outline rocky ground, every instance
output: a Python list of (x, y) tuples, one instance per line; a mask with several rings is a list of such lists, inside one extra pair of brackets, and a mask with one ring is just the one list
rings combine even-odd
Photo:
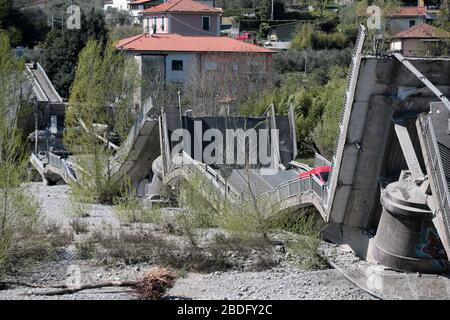
[[(166, 299), (374, 299), (372, 297), (349, 282), (336, 270), (331, 268), (313, 271), (304, 271), (284, 257), (288, 256), (278, 246), (270, 254), (272, 260), (278, 263), (262, 271), (255, 271), (246, 267), (250, 264), (245, 261), (236, 264), (239, 268), (230, 270), (199, 273), (180, 271), (182, 276), (168, 293)], [(154, 265), (152, 261), (128, 263), (103, 263), (97, 259), (80, 259), (76, 252), (76, 245), (72, 243), (58, 252), (57, 256), (52, 259), (20, 266), (10, 272), (6, 279), (46, 285), (65, 282), (79, 275), (80, 283), (93, 283), (103, 281), (136, 280)], [(67, 213), (70, 209), (70, 201), (67, 186), (48, 187), (38, 183), (30, 185), (30, 192), (34, 193), (41, 202), (42, 212), (45, 218), (61, 224), (63, 229), (70, 230), (70, 225), (73, 218)], [(84, 299), (88, 300), (107, 299), (137, 299), (134, 293), (125, 288), (108, 288), (83, 291), (75, 294), (48, 297), (39, 294), (48, 289), (35, 289), (17, 287), (0, 290), (0, 299)], [(91, 234), (95, 232), (106, 232), (121, 225), (115, 214), (113, 206), (94, 205), (89, 208), (89, 217), (83, 219), (87, 224)], [(77, 235), (74, 242), (81, 241), (81, 236)], [(252, 260), (253, 250), (247, 257)], [(161, 232), (156, 228), (154, 232)]]

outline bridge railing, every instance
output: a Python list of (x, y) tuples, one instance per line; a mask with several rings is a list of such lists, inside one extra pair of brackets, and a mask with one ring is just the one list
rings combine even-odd
[(294, 197), (299, 196), (303, 194), (310, 193), (318, 198), (318, 200), (322, 200), (326, 193), (326, 185), (319, 180), (315, 175), (311, 175), (303, 179), (298, 178), (292, 179), (284, 183), (279, 185), (273, 190), (268, 191), (260, 195), (258, 198), (262, 200), (267, 201), (270, 203), (276, 203)]
[(325, 166), (331, 166), (331, 162), (322, 156), (316, 153), (315, 155), (314, 162), (314, 167)]
[(425, 145), (426, 153), (428, 160), (426, 164), (429, 169), (433, 172), (433, 178), (429, 180), (434, 186), (433, 190), (435, 191), (434, 198), (438, 200), (439, 210), (442, 215), (442, 219), (446, 228), (446, 232), (449, 232), (450, 228), (450, 223), (449, 219), (450, 215), (450, 195), (442, 161), (440, 156), (440, 152), (433, 125), (431, 117), (427, 116), (420, 116), (418, 120), (422, 133), (423, 141)]
[(347, 81), (347, 88), (345, 94), (343, 108), (341, 114), (341, 118), (332, 162), (333, 164), (329, 179), (327, 183), (327, 197), (323, 199), (324, 206), (328, 206), (330, 199), (328, 197), (332, 195), (334, 186), (337, 182), (337, 177), (340, 165), (337, 160), (338, 156), (343, 153), (343, 149), (345, 144), (347, 126), (350, 116), (351, 109), (353, 104), (353, 100), (357, 82), (361, 60), (361, 55), (364, 45), (366, 33), (366, 28), (361, 24), (358, 34), (353, 54)]
[(58, 156), (50, 152), (47, 153), (48, 163), (50, 164), (57, 167), (63, 167), (63, 163), (61, 157)]
[(172, 159), (170, 166), (170, 171), (174, 171), (176, 169), (180, 169), (185, 170), (195, 176), (207, 179), (202, 180), (208, 183), (223, 196), (228, 200), (230, 200), (233, 202), (237, 202), (243, 200), (243, 195), (226, 181), (218, 172), (211, 167), (205, 164), (198, 162), (194, 160), (187, 154), (184, 151), (183, 153), (175, 156), (179, 159)]
[(66, 161), (59, 156), (56, 155), (50, 152), (47, 152), (47, 156), (48, 164), (51, 165), (60, 171), (61, 176), (66, 183), (67, 183), (71, 181), (76, 182), (77, 180), (74, 170), (68, 165)]

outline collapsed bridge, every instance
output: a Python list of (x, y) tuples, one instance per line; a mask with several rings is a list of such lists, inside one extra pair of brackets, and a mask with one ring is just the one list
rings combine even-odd
[[(330, 162), (317, 155), (314, 166), (330, 165), (333, 169), (326, 184), (313, 174), (303, 179), (298, 178), (298, 173), (312, 168), (294, 161), (297, 153), (293, 110), (285, 117), (276, 116), (272, 107), (260, 118), (249, 119), (203, 118), (189, 117), (167, 107), (157, 118), (149, 115), (150, 108), (145, 108), (133, 127), (126, 142), (117, 151), (113, 161), (113, 177), (118, 180), (128, 176), (143, 198), (170, 197), (170, 189), (182, 179), (188, 180), (200, 176), (209, 193), (204, 196), (213, 203), (224, 198), (237, 205), (250, 198), (278, 205), (279, 211), (314, 206), (327, 224), (322, 234), (327, 239), (338, 244), (348, 244), (358, 256), (399, 270), (435, 273), (447, 271), (450, 252), (450, 168), (449, 103), (446, 97), (450, 95), (450, 59), (424, 58), (411, 58), (407, 60), (397, 53), (375, 56), (363, 54), (365, 31), (362, 27), (355, 46), (334, 155)], [(226, 135), (226, 129), (252, 127), (267, 129), (271, 132), (265, 138), (268, 142), (271, 160), (268, 166), (235, 165), (224, 169), (214, 163), (207, 163), (195, 154), (196, 135), (193, 124), (197, 119), (208, 129), (217, 129)], [(177, 150), (172, 137), (177, 128), (188, 130), (193, 138), (182, 150)], [(76, 165), (47, 154), (47, 163), (52, 162), (54, 174), (57, 166), (67, 166), (76, 173)], [(50, 166), (34, 155), (33, 164), (44, 174)], [(256, 152), (259, 142), (248, 146), (246, 150)], [(199, 140), (203, 150), (208, 146)]]

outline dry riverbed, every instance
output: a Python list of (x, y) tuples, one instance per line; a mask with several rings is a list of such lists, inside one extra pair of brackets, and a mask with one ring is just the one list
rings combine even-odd
[[(277, 242), (269, 247), (253, 248), (247, 252), (236, 244), (236, 250), (213, 250), (209, 252), (188, 252), (184, 243), (179, 245), (185, 249), (176, 248), (171, 245), (180, 241), (180, 237), (172, 230), (149, 224), (135, 226), (122, 223), (117, 217), (112, 206), (94, 205), (89, 208), (89, 215), (76, 225), (70, 213), (70, 201), (67, 186), (45, 186), (40, 183), (32, 183), (29, 191), (34, 193), (41, 203), (43, 216), (49, 221), (60, 226), (65, 232), (74, 233), (74, 228), (80, 228), (72, 241), (62, 248), (50, 259), (20, 265), (9, 272), (7, 279), (45, 285), (64, 283), (79, 275), (80, 283), (93, 283), (102, 281), (135, 280), (142, 276), (149, 269), (163, 261), (170, 265), (177, 265), (178, 261), (189, 261), (186, 267), (182, 262), (177, 270), (182, 276), (168, 293), (165, 299), (372, 299), (372, 297), (349, 282), (336, 269), (326, 268), (321, 270), (309, 271), (302, 270), (287, 251), (284, 245), (283, 235), (276, 236)], [(136, 299), (134, 293), (126, 288), (108, 288), (82, 291), (75, 294), (48, 297), (39, 294), (48, 289), (35, 289), (16, 287), (0, 291), (0, 299)], [(90, 238), (104, 244), (105, 249), (94, 255), (90, 256), (91, 244)], [(205, 241), (216, 236), (218, 230), (207, 230), (202, 235)], [(110, 235), (119, 233), (126, 238), (115, 238)], [(143, 250), (155, 250), (148, 256)], [(130, 241), (127, 245), (121, 244), (122, 239)], [(113, 242), (110, 246), (106, 242)], [(126, 260), (121, 254), (127, 256)]]

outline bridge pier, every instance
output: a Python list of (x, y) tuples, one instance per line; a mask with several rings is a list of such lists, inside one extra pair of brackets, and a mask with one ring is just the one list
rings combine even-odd
[(441, 273), (448, 269), (446, 254), (432, 221), (433, 215), (427, 204), (426, 195), (418, 185), (411, 179), (406, 179), (389, 184), (381, 195), (381, 203), (383, 208), (377, 232), (369, 248), (369, 259), (373, 261), (396, 270), (409, 272), (430, 273)]

